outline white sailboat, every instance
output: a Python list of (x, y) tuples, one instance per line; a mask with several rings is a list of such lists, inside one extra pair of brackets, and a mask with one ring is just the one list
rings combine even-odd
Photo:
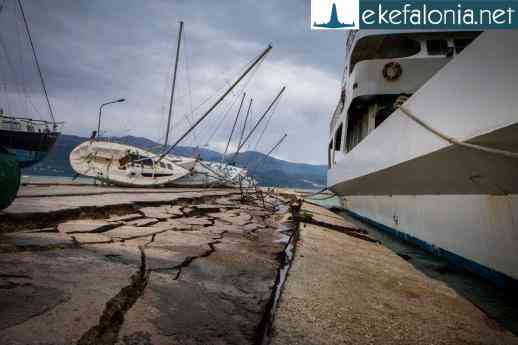
[(173, 145), (169, 146), (169, 138), (176, 79), (183, 28), (183, 21), (180, 25), (169, 108), (169, 113), (163, 153), (157, 154), (132, 146), (98, 140), (93, 136), (91, 140), (77, 146), (70, 154), (70, 162), (72, 167), (78, 174), (86, 176), (93, 177), (109, 184), (132, 187), (142, 187), (171, 185), (175, 181), (183, 177), (190, 178), (197, 175), (198, 160), (194, 158), (176, 156), (171, 154), (175, 147), (193, 131), (224, 99), (241, 81), (268, 53), (272, 47), (268, 46), (245, 70), (229, 88), (218, 99)]
[(342, 197), (344, 206), (351, 214), (418, 245), (501, 285), (517, 286), (518, 274), (518, 193), (518, 44), (518, 31), (465, 32), (461, 31), (350, 31), (347, 40), (347, 54), (340, 101), (331, 119), (328, 153), (328, 187)]
[(190, 170), (183, 167), (173, 160), (167, 157), (159, 161), (156, 154), (132, 146), (92, 139), (77, 146), (70, 154), (70, 163), (74, 171), (84, 176), (92, 177), (103, 182), (120, 186), (133, 187), (145, 187), (162, 186), (169, 182), (189, 174)]

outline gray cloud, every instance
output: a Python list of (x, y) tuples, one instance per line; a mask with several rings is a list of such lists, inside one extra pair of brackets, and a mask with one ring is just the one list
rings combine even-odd
[[(23, 0), (29, 18), (56, 116), (66, 122), (65, 132), (86, 135), (95, 127), (98, 105), (107, 99), (125, 97), (128, 102), (106, 107), (102, 126), (113, 135), (129, 134), (149, 137), (156, 140), (162, 137), (165, 130), (165, 113), (168, 103), (170, 75), (179, 21), (184, 20), (186, 26), (175, 110), (178, 123), (173, 131), (176, 137), (187, 124), (181, 115), (190, 109), (189, 92), (194, 106), (220, 88), (269, 43), (275, 47), (249, 84), (246, 91), (254, 98), (254, 116), (263, 111), (284, 84), (287, 90), (281, 101), (259, 148), (265, 151), (286, 131), (290, 137), (274, 156), (293, 161), (317, 163), (325, 163), (329, 118), (338, 98), (344, 51), (344, 34), (334, 32), (311, 32), (309, 25), (310, 1), (292, 0), (246, 1), (200, 1), (74, 0)], [(218, 124), (233, 98), (229, 98), (196, 133), (199, 142), (203, 143)], [(236, 104), (211, 143), (212, 148), (223, 148), (232, 124), (231, 118), (237, 110)], [(37, 95), (36, 77), (29, 80), (29, 91)], [(237, 98), (242, 90), (237, 90), (232, 97)]]

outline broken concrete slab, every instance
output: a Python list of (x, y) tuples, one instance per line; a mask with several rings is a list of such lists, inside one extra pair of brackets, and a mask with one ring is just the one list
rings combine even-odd
[(247, 224), (242, 227), (244, 231), (255, 231), (266, 228), (267, 226), (263, 224), (255, 223), (250, 223), (248, 224)]
[(107, 219), (106, 221), (111, 222), (127, 222), (132, 221), (138, 219), (140, 219), (144, 217), (142, 214), (138, 213), (132, 213), (130, 214), (118, 216), (114, 216)]
[(172, 218), (179, 218), (184, 216), (184, 212), (183, 214), (182, 209), (184, 207), (177, 205), (172, 205), (171, 207), (165, 208), (166, 212), (171, 215)]
[[(255, 344), (257, 340), (257, 327), (261, 322), (265, 308), (269, 300), (275, 277), (275, 269), (278, 265), (277, 257), (284, 246), (278, 245), (271, 246), (271, 234), (265, 234), (255, 243), (249, 245), (245, 239), (227, 239), (226, 233), (221, 235), (210, 254), (192, 260), (187, 267), (183, 268), (179, 277), (177, 271), (158, 270), (152, 274), (148, 290), (127, 314), (121, 332), (121, 339), (128, 342), (145, 340), (154, 345), (175, 343), (199, 345), (206, 344)], [(183, 248), (192, 248), (199, 233), (184, 233), (166, 232), (157, 236), (151, 247), (157, 246), (166, 240), (172, 244), (182, 243)], [(266, 245), (271, 249), (265, 250)]]
[[(4, 300), (14, 296), (6, 317), (13, 321), (0, 331), (0, 344), (26, 345), (55, 344), (105, 344), (104, 339), (109, 339), (109, 344), (150, 344), (170, 343), (174, 339), (183, 344), (220, 344), (232, 342), (252, 345), (274, 282), (281, 246), (275, 243), (270, 229), (263, 231), (253, 243), (242, 235), (244, 231), (237, 225), (201, 215), (230, 208), (239, 208), (240, 204), (211, 206), (211, 200), (226, 197), (236, 192), (207, 190), (195, 192), (153, 193), (153, 191), (83, 196), (55, 196), (41, 202), (49, 208), (43, 220), (33, 224), (42, 228), (65, 217), (62, 221), (84, 223), (86, 217), (95, 219), (97, 224), (116, 222), (125, 222), (122, 226), (99, 233), (97, 227), (72, 234), (61, 225), (62, 232), (43, 232), (36, 235), (57, 235), (71, 245), (51, 245), (43, 251), (28, 246), (22, 254), (15, 251), (4, 254), (0, 251), (0, 287), (15, 293), (8, 296), (0, 295), (0, 305), (7, 305)], [(145, 271), (149, 276), (149, 283), (140, 290), (135, 288), (135, 274), (141, 271), (142, 257), (141, 248), (145, 254)], [(134, 211), (141, 206), (164, 217), (160, 222), (150, 225), (149, 219)], [(57, 199), (65, 205), (77, 207), (77, 212), (56, 215)], [(263, 221), (235, 213), (231, 218), (238, 224), (244, 220)], [(15, 270), (5, 272), (14, 276), (28, 274), (30, 278), (9, 278), (1, 275), (7, 266)], [(26, 197), (27, 209), (36, 200), (32, 197)], [(12, 242), (0, 238), (0, 248)], [(15, 257), (17, 262), (2, 262)], [(110, 215), (111, 211), (116, 212), (116, 218)]]
[(213, 224), (213, 220), (211, 218), (205, 217), (191, 217), (187, 218), (182, 218), (177, 220), (178, 222), (179, 223), (187, 225), (198, 226), (208, 226)]
[(221, 209), (228, 209), (233, 207), (220, 205), (214, 204), (196, 204), (198, 205), (193, 205), (193, 209), (194, 207), (197, 211), (205, 213), (217, 213), (221, 211)]
[(155, 218), (161, 220), (166, 220), (173, 217), (173, 214), (169, 213), (168, 211), (169, 207), (167, 206), (163, 206), (165, 207), (145, 207), (138, 210), (143, 213), (146, 218)]
[(167, 229), (162, 227), (163, 228), (157, 227), (151, 227), (147, 226), (145, 227), (129, 226), (126, 225), (119, 227), (104, 233), (107, 236), (114, 240), (129, 240), (144, 237), (152, 236), (153, 234), (157, 234), (161, 232), (167, 231)]
[(191, 231), (196, 230), (200, 228), (200, 226), (196, 226), (180, 222), (179, 221), (178, 219), (170, 219), (165, 221), (157, 223), (152, 227), (159, 227), (157, 228), (167, 229), (175, 231)]
[(69, 236), (80, 245), (95, 243), (108, 243), (113, 241), (113, 239), (108, 236), (102, 234), (94, 233), (77, 233)]
[(0, 236), (0, 242), (3, 246), (0, 246), (0, 252), (12, 250), (16, 251), (19, 250), (30, 250), (31, 248), (34, 250), (49, 248), (49, 249), (62, 246), (72, 246), (74, 244), (70, 236), (60, 233), (33, 233), (22, 232), (18, 233), (14, 233), (4, 234)]
[(65, 233), (71, 234), (80, 233), (101, 233), (113, 229), (123, 224), (120, 222), (116, 222), (112, 221), (110, 222), (101, 220), (85, 219), (80, 220), (76, 220), (62, 223), (57, 226), (58, 231)]
[(181, 207), (181, 209), (182, 213), (186, 216), (191, 216), (194, 211), (194, 208), (190, 207), (189, 207), (183, 206), (185, 207)]
[(30, 277), (30, 286), (22, 286), (0, 292), (0, 318), (3, 322), (0, 326), (0, 343), (14, 345), (61, 344), (73, 344), (91, 327), (97, 324), (107, 301), (129, 283), (129, 279), (134, 272), (134, 267), (110, 262), (83, 249), (66, 249), (51, 251), (0, 255), (0, 270), (3, 274), (22, 275)]
[(158, 219), (154, 218), (143, 218), (135, 220), (128, 222), (126, 222), (125, 225), (132, 226), (140, 227), (151, 226), (156, 224), (160, 221)]
[(220, 219), (222, 221), (230, 223), (236, 225), (242, 226), (248, 223), (253, 219), (250, 215), (243, 212), (236, 212), (230, 211), (232, 212), (223, 212), (211, 214), (214, 218)]

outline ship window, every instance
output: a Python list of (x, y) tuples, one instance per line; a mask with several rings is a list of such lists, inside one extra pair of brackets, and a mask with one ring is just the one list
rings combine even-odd
[(427, 43), (427, 50), (429, 55), (446, 55), (448, 50), (448, 44), (446, 40), (438, 39), (434, 40), (429, 40), (425, 43)]
[(161, 168), (166, 169), (166, 165), (162, 162), (159, 163)]
[(335, 151), (339, 151), (341, 150), (342, 130), (343, 126), (341, 123), (340, 125), (336, 132), (335, 133), (335, 145), (334, 147)]
[(454, 39), (454, 45), (456, 54), (460, 54), (464, 49), (466, 47), (475, 39), (473, 38), (468, 38), (466, 39)]
[(153, 166), (153, 161), (150, 159), (143, 159), (142, 161), (142, 165), (145, 166)]
[(354, 112), (350, 113), (348, 121), (346, 143), (346, 151), (349, 152), (363, 139), (364, 135), (364, 123), (363, 119), (365, 115), (361, 112)]
[(355, 65), (359, 62), (367, 60), (380, 59), (388, 59), (409, 57), (418, 54), (421, 50), (421, 45), (419, 41), (410, 38), (402, 35), (378, 35), (374, 36), (369, 36), (359, 40), (351, 56), (351, 61), (349, 71), (351, 74)]

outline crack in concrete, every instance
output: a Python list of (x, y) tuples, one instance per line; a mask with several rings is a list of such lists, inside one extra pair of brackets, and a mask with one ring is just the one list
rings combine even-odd
[(0, 274), (0, 278), (4, 278), (8, 279), (10, 278), (27, 279), (31, 279), (33, 278), (27, 275), (11, 274)]
[(294, 259), (300, 232), (301, 203), (297, 201), (290, 204), (290, 210), (292, 219), (290, 228), (292, 229), (292, 233), (288, 242), (287, 242), (283, 251), (278, 257), (279, 263), (280, 265), (277, 271), (274, 287), (272, 289), (270, 298), (264, 310), (263, 317), (256, 330), (255, 345), (269, 345), (271, 341), (276, 312), (281, 298), (285, 283), (288, 277), (291, 266)]
[(122, 222), (110, 222), (97, 228), (93, 230), (87, 231), (71, 231), (66, 233), (70, 235), (77, 234), (95, 234), (104, 233), (124, 225), (124, 223)]
[(131, 283), (119, 291), (120, 292), (108, 301), (97, 325), (91, 328), (81, 336), (76, 345), (114, 345), (118, 340), (119, 333), (123, 323), (125, 315), (142, 295), (149, 281), (150, 272), (146, 267), (146, 256), (143, 247), (139, 247), (141, 254), (141, 264), (139, 270), (130, 277)]
[(10, 281), (6, 281), (6, 283), (4, 284), (0, 284), (0, 289), (13, 289), (19, 287), (33, 286), (32, 285), (34, 284), (28, 283), (18, 283)]
[(15, 245), (12, 247), (3, 248), (0, 250), (0, 254), (16, 253), (31, 252), (37, 252), (57, 250), (75, 249), (79, 248), (75, 242), (70, 244), (64, 244), (42, 245)]
[(219, 244), (224, 237), (224, 236), (227, 231), (224, 231), (219, 234), (219, 237), (213, 237), (214, 241), (207, 243), (209, 249), (199, 255), (195, 256), (188, 256), (179, 264), (171, 267), (157, 268), (149, 270), (155, 272), (163, 272), (167, 271), (178, 270), (173, 280), (177, 280), (180, 278), (183, 269), (191, 265), (194, 261), (199, 259), (208, 257), (213, 254), (216, 250), (215, 245)]
[(303, 223), (311, 224), (317, 226), (330, 230), (339, 232), (343, 234), (363, 240), (368, 242), (375, 243), (380, 243), (379, 241), (369, 236), (365, 230), (361, 229), (356, 229), (334, 224), (324, 222), (313, 219), (308, 219), (303, 221)]
[(148, 237), (153, 236), (167, 232), (173, 230), (171, 229), (165, 229), (163, 230), (158, 231), (148, 234), (142, 235), (138, 235), (127, 237), (115, 237), (117, 236), (112, 237), (112, 239), (113, 241), (124, 242)]
[[(156, 207), (168, 205), (172, 206), (177, 205), (188, 205), (198, 203), (205, 203), (223, 197), (224, 195), (202, 195), (198, 196), (180, 197), (171, 201), (130, 201), (119, 204), (110, 205), (106, 205), (102, 207), (94, 206), (81, 206), (74, 208), (49, 212), (25, 213), (5, 213), (1, 214), (2, 227), (0, 233), (4, 233), (15, 232), (20, 230), (48, 228), (70, 220), (85, 219), (99, 219), (108, 218), (116, 214), (129, 214), (137, 212), (143, 207)], [(228, 192), (226, 196), (238, 194), (234, 192)]]
[(144, 248), (145, 248), (149, 245), (155, 241), (155, 238), (157, 234), (155, 233), (153, 233), (151, 238), (150, 241), (149, 241), (144, 244)]

